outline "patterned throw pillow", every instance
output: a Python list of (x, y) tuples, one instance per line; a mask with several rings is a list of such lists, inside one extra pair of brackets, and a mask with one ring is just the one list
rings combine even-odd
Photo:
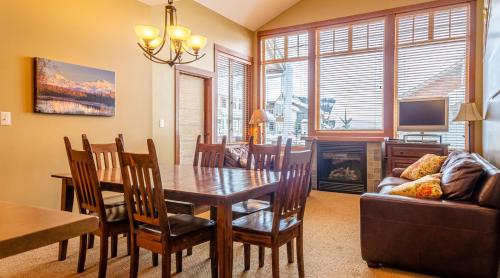
[(411, 197), (426, 199), (439, 199), (443, 194), (440, 186), (440, 182), (441, 174), (434, 174), (425, 176), (417, 180), (402, 184), (391, 189), (387, 194), (393, 195), (397, 195)]
[(426, 154), (417, 161), (411, 165), (407, 167), (401, 175), (401, 177), (411, 180), (416, 180), (428, 175), (435, 174), (439, 172), (441, 168), (442, 164), (443, 164), (447, 157), (445, 156), (439, 156), (432, 154)]

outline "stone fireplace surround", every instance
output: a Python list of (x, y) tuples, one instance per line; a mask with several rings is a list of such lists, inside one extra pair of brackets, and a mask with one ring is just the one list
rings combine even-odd
[[(343, 139), (339, 138), (331, 139), (330, 138), (326, 139), (319, 138), (318, 141), (321, 142), (366, 142), (366, 160), (367, 188), (367, 192), (374, 192), (377, 186), (380, 182), (382, 178), (382, 174), (383, 144), (383, 140), (378, 138), (374, 138), (364, 139), (363, 138)], [(312, 179), (312, 187), (317, 190), (317, 156), (315, 155), (313, 160)], [(308, 138), (306, 141), (306, 146), (308, 147), (312, 141), (313, 138)]]

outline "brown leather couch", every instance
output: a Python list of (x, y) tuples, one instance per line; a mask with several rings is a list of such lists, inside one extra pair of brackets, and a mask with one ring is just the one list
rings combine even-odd
[(500, 171), (479, 155), (472, 154), (473, 159), (482, 165), (483, 172), (475, 185), (472, 195), (468, 201), (434, 200), (425, 200), (385, 194), (390, 188), (408, 181), (399, 177), (403, 169), (394, 169), (393, 176), (385, 178), (378, 187), (377, 193), (367, 193), (362, 195), (360, 203), (361, 215), (361, 243), (362, 257), (370, 267), (378, 267), (384, 265), (448, 277), (496, 277), (500, 258), (500, 243), (499, 239), (500, 225)]

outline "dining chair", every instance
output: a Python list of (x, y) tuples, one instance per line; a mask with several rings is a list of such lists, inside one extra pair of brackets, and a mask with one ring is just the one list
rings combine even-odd
[[(247, 161), (246, 166), (246, 170), (263, 171), (279, 171), (279, 168), (281, 160), (281, 153), (282, 137), (279, 135), (276, 145), (272, 144), (254, 144), (254, 139), (252, 135), (249, 140)], [(266, 195), (261, 198), (244, 201), (233, 205), (232, 209), (233, 213), (233, 220), (261, 210), (269, 210), (271, 206), (269, 195)], [(244, 266), (245, 270), (250, 269), (250, 265), (251, 249), (250, 244), (244, 244)], [(264, 247), (259, 246), (259, 267), (263, 267), (265, 251)], [(292, 241), (286, 246), (289, 254), (293, 248)]]
[[(98, 170), (107, 169), (118, 169), (119, 167), (116, 143), (114, 142), (110, 143), (92, 144), (94, 143), (89, 144), (90, 148), (86, 149), (84, 141), (89, 139), (86, 134), (82, 134), (82, 144), (86, 151), (90, 151), (93, 155), (96, 163), (96, 167)], [(114, 193), (113, 195), (104, 197), (104, 207), (111, 207), (119, 205), (124, 205), (125, 203), (123, 194), (118, 194)], [(112, 252), (111, 250), (112, 257), (116, 257), (117, 243), (117, 237), (112, 237), (111, 240)], [(93, 248), (94, 242), (94, 236), (90, 234), (88, 242), (88, 247), (89, 249)], [(119, 138), (121, 138), (123, 143), (123, 134), (118, 134)], [(130, 253), (128, 249), (127, 251), (128, 255)]]
[[(95, 231), (91, 233), (100, 237), (100, 251), (99, 270), (98, 277), (106, 277), (108, 250), (108, 241), (109, 237), (116, 238), (117, 235), (129, 232), (129, 226), (128, 215), (124, 204), (111, 207), (105, 207), (94, 159), (92, 153), (87, 150), (91, 147), (87, 139), (83, 139), (84, 151), (73, 150), (69, 139), (65, 136), (64, 140), (78, 203), (79, 211), (82, 214), (96, 215), (99, 219), (99, 228)], [(77, 271), (79, 273), (83, 272), (85, 265), (87, 245), (87, 235), (85, 234), (80, 237), (79, 253)], [(116, 247), (112, 247), (115, 257), (117, 252)]]
[(233, 240), (239, 242), (271, 248), (272, 258), (272, 274), (273, 278), (279, 277), (279, 247), (295, 239), (297, 247), (297, 261), (299, 277), (304, 277), (303, 238), (303, 221), (305, 208), (311, 173), (311, 167), (313, 155), (316, 147), (316, 140), (313, 141), (309, 150), (291, 152), (291, 139), (288, 139), (286, 144), (283, 162), (281, 169), (280, 178), (277, 189), (272, 212), (264, 210), (247, 215), (233, 221)]
[(177, 214), (169, 216), (161, 181), (160, 172), (154, 143), (151, 139), (147, 140), (148, 154), (137, 154), (125, 152), (120, 138), (116, 138), (127, 207), (130, 220), (131, 252), (130, 277), (137, 277), (139, 260), (139, 248), (144, 248), (162, 255), (162, 277), (171, 277), (171, 254), (176, 253), (176, 272), (182, 271), (182, 250), (210, 241), (210, 252), (212, 277), (217, 277), (216, 242), (215, 225), (213, 221), (185, 214)]
[[(193, 166), (207, 167), (214, 168), (222, 168), (224, 164), (224, 158), (226, 143), (226, 136), (223, 136), (221, 144), (202, 143), (201, 140), (202, 135), (198, 135), (196, 145), (194, 158), (193, 162)], [(171, 200), (166, 200), (167, 209), (172, 213), (180, 214), (184, 214), (195, 215), (205, 212), (209, 210), (209, 206), (195, 204), (188, 202), (175, 201)], [(188, 248), (187, 255), (192, 255), (192, 248)]]

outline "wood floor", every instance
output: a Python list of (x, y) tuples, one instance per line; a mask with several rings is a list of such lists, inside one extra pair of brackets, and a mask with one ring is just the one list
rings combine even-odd
[[(369, 269), (361, 258), (359, 243), (359, 196), (324, 192), (313, 191), (307, 203), (304, 229), (305, 233), (304, 247), (305, 255), (305, 277), (429, 277), (422, 275), (405, 272), (387, 268), (375, 269)], [(78, 240), (70, 240), (67, 260), (63, 262), (57, 261), (57, 245), (52, 245), (29, 252), (0, 260), (0, 277), (96, 277), (98, 268), (99, 252), (98, 244), (88, 252), (85, 272), (79, 275), (76, 274)], [(271, 263), (270, 250), (266, 250), (265, 267), (258, 269), (257, 247), (252, 247), (252, 256), (251, 267), (249, 271), (243, 272), (243, 248), (241, 244), (235, 244), (234, 277), (271, 277)], [(210, 262), (208, 258), (208, 243), (194, 249), (193, 256), (184, 257), (184, 272), (173, 277), (210, 277)], [(126, 249), (125, 238), (120, 238), (119, 243), (118, 257), (109, 259), (107, 277), (128, 277), (129, 259), (126, 255)], [(150, 252), (142, 251), (140, 261), (139, 277), (159, 277), (161, 271), (160, 267), (152, 268)], [(286, 250), (285, 245), (280, 251), (280, 271), (281, 277), (298, 277), (296, 264), (286, 264)]]

